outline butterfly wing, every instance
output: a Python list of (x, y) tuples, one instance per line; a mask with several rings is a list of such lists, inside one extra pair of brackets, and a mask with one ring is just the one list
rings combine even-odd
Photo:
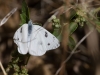
[[(31, 33), (29, 38), (28, 33), (28, 24), (25, 24), (21, 26), (15, 33), (14, 38), (14, 42), (17, 44), (18, 48), (18, 52), (21, 54), (27, 54), (29, 51), (29, 54), (36, 56), (40, 56), (44, 54), (45, 54), (45, 52), (49, 50), (56, 49), (58, 46), (59, 48), (59, 42), (56, 37), (49, 32), (47, 30), (40, 26), (34, 25), (32, 25), (32, 33)], [(31, 40), (28, 40), (29, 39)]]
[(27, 54), (28, 52), (28, 40), (27, 42), (28, 35), (27, 37), (28, 33), (28, 24), (25, 24), (21, 26), (15, 33), (13, 38), (15, 43), (17, 44), (18, 48), (18, 52), (21, 54)]
[(45, 54), (46, 51), (58, 48), (59, 46), (59, 42), (57, 38), (45, 29), (43, 27), (35, 25), (33, 25), (33, 31), (32, 32), (30, 45), (29, 50), (29, 54), (36, 56), (40, 56), (44, 54)]

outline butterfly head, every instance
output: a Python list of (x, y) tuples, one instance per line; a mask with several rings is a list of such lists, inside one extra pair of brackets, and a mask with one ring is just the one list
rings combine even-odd
[(28, 25), (32, 25), (33, 24), (31, 19), (30, 21), (29, 19)]

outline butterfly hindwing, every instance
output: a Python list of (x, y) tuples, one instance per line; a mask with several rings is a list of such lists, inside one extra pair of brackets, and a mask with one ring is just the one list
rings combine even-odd
[[(53, 35), (45, 29), (43, 27), (35, 25), (33, 25), (34, 27), (33, 26), (34, 30), (33, 28), (34, 31), (32, 32), (31, 41), (29, 49), (29, 53), (32, 55), (39, 56), (45, 54), (45, 52), (49, 50), (56, 49), (58, 46), (59, 48), (59, 42), (54, 35)], [(35, 40), (32, 40), (33, 39)]]
[(14, 38), (14, 42), (17, 44), (18, 48), (18, 52), (21, 54), (27, 54), (28, 52), (28, 43), (27, 39), (28, 31), (27, 32), (28, 28), (28, 24), (25, 24), (21, 26), (15, 33)]
[(41, 37), (41, 33), (40, 35), (41, 30), (42, 30), (40, 26), (35, 25), (31, 26), (33, 27), (31, 38), (30, 42), (31, 40), (29, 50), (29, 54), (36, 56), (38, 56), (43, 55), (46, 51), (46, 46), (42, 43), (45, 43), (41, 40), (43, 40)]

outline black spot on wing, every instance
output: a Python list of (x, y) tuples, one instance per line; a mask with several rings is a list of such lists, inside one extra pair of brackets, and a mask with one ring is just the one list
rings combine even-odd
[(20, 33), (22, 33), (22, 28), (21, 26)]
[(59, 44), (56, 45), (59, 46)]
[(49, 47), (50, 43), (48, 43), (48, 45)]
[(45, 37), (48, 37), (48, 34), (45, 30)]
[(53, 43), (55, 41), (55, 37), (53, 35)]
[(19, 38), (16, 39), (19, 40)]

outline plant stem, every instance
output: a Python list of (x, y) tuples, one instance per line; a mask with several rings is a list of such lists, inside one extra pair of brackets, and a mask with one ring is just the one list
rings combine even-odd
[[(89, 32), (80, 40), (72, 51), (70, 55), (68, 57), (62, 64), (62, 65), (66, 63), (71, 57), (74, 53), (77, 48), (88, 36), (93, 32), (95, 28), (93, 29)], [(62, 68), (64, 66), (62, 66), (56, 71), (55, 75), (59, 75), (58, 74)]]
[(25, 64), (26, 66), (29, 60), (30, 56), (30, 55), (28, 53), (27, 57), (28, 56), (26, 60)]
[(0, 60), (0, 66), (2, 70), (4, 75), (8, 75), (7, 74)]

